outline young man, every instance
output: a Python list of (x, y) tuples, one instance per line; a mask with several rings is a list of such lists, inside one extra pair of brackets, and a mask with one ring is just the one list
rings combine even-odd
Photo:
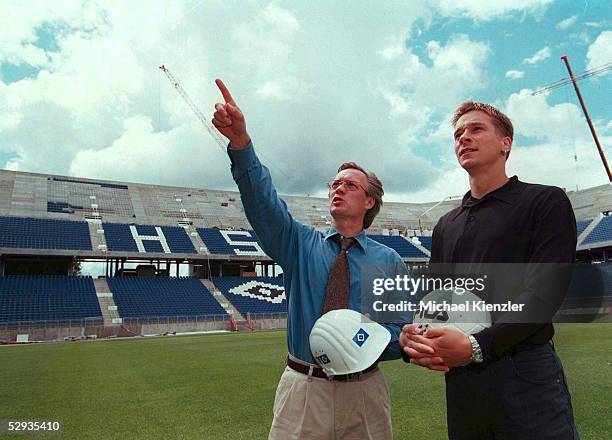
[[(278, 197), (267, 168), (262, 165), (256, 155), (246, 128), (245, 118), (222, 81), (216, 80), (226, 103), (216, 104), (212, 123), (230, 142), (228, 153), (232, 162), (231, 170), (240, 192), (246, 215), (267, 254), (283, 268), (288, 302), (287, 338), (289, 355), (286, 368), (277, 387), (270, 439), (370, 439), (383, 440), (392, 438), (389, 396), (385, 378), (375, 365), (359, 373), (328, 378), (316, 364), (309, 347), (309, 335), (316, 320), (327, 310), (345, 308), (361, 311), (361, 285), (367, 281), (361, 279), (361, 271), (365, 269), (379, 277), (393, 277), (407, 274), (406, 266), (395, 251), (367, 237), (364, 230), (368, 228), (382, 205), (383, 188), (377, 176), (353, 163), (343, 164), (329, 186), (329, 197), (332, 226), (326, 233), (294, 220), (284, 202)], [(401, 330), (401, 325), (384, 325), (391, 334), (391, 342), (379, 360), (399, 358), (398, 336)]]
[(493, 325), (470, 337), (449, 328), (432, 328), (423, 335), (418, 327), (407, 324), (399, 340), (411, 363), (446, 372), (447, 417), (449, 439), (556, 439), (578, 439), (570, 398), (562, 367), (551, 340), (554, 333), (551, 319), (563, 300), (569, 283), (569, 269), (575, 258), (576, 226), (571, 204), (563, 191), (555, 187), (523, 183), (515, 177), (507, 178), (505, 166), (513, 143), (513, 126), (508, 117), (491, 105), (469, 101), (459, 105), (453, 119), (456, 158), (469, 175), (470, 191), (464, 196), (461, 206), (444, 215), (434, 228), (431, 258), (431, 266), (443, 264), (448, 272), (448, 267), (479, 267), (497, 273), (497, 282), (489, 294), (489, 302), (504, 296), (526, 305), (522, 314), (493, 315)]

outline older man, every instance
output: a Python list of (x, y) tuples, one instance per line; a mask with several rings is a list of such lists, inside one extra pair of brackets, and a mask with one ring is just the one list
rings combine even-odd
[[(229, 141), (228, 153), (232, 163), (232, 173), (240, 191), (247, 218), (257, 234), (266, 253), (282, 267), (288, 300), (288, 323), (287, 327), (288, 363), (277, 388), (270, 439), (392, 439), (389, 396), (385, 379), (376, 364), (359, 373), (328, 378), (316, 364), (310, 350), (308, 337), (315, 322), (325, 311), (342, 308), (361, 311), (361, 272), (364, 268), (380, 277), (393, 277), (407, 274), (406, 266), (395, 251), (367, 237), (364, 231), (371, 225), (382, 204), (383, 187), (377, 177), (354, 163), (344, 163), (328, 185), (332, 227), (325, 233), (295, 220), (277, 194), (268, 171), (259, 161), (247, 130), (244, 116), (221, 80), (216, 80), (225, 102), (216, 104), (212, 123)], [(391, 334), (391, 341), (380, 360), (399, 358), (398, 337), (401, 329), (400, 325), (384, 325)]]
[(571, 204), (563, 190), (555, 187), (524, 183), (506, 174), (506, 163), (513, 143), (513, 127), (509, 118), (491, 105), (469, 101), (459, 106), (453, 118), (455, 153), (460, 165), (469, 175), (470, 188), (460, 206), (443, 216), (434, 229), (430, 264), (435, 266), (475, 268), (493, 275), (494, 284), (487, 294), (489, 304), (508, 299), (525, 306), (523, 313), (494, 315), (493, 325), (469, 337), (450, 328), (432, 328), (422, 336), (415, 326), (407, 325), (399, 341), (412, 363), (446, 372), (447, 417), (449, 439), (519, 439), (558, 440), (578, 438), (573, 416), (571, 401), (562, 366), (552, 344), (554, 330), (551, 320), (566, 294), (575, 255), (576, 225)]

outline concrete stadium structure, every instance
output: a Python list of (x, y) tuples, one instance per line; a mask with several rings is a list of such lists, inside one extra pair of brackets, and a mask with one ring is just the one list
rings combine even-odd
[[(263, 251), (244, 214), (238, 192), (193, 188), (161, 186), (0, 170), (0, 276), (25, 276), (25, 280), (4, 278), (6, 289), (32, 282), (27, 276), (52, 273), (70, 275), (75, 261), (106, 261), (107, 277), (93, 280), (89, 291), (97, 297), (101, 315), (79, 320), (74, 324), (29, 322), (9, 325), (0, 310), (0, 340), (14, 341), (18, 333), (26, 331), (34, 339), (46, 340), (93, 334), (99, 337), (113, 335), (125, 336), (172, 331), (205, 331), (244, 326), (251, 328), (275, 328), (284, 326), (284, 316), (278, 312), (284, 292), (281, 279), (274, 281), (277, 274), (274, 263)], [(147, 295), (129, 297), (129, 287), (125, 300), (114, 296), (110, 284), (116, 284), (114, 275), (171, 275), (171, 264), (176, 265), (176, 276), (181, 265), (189, 265), (191, 275), (200, 279), (195, 295), (213, 295), (220, 312), (203, 311), (200, 317), (196, 311), (187, 316), (170, 317), (170, 313), (127, 316), (126, 310)], [(422, 203), (386, 203), (368, 233), (373, 238), (397, 250), (408, 265), (424, 265), (429, 260), (432, 229), (440, 216), (459, 205), (460, 198), (440, 202)], [(583, 190), (567, 192), (576, 213), (578, 232), (577, 254), (583, 260), (605, 262), (612, 248), (612, 191), (609, 184)], [(331, 225), (327, 199), (296, 196), (282, 196), (295, 219), (324, 230)], [(263, 314), (256, 320), (240, 312), (233, 302), (238, 295), (249, 297), (246, 307), (252, 307), (248, 301), (275, 298), (274, 314)], [(139, 271), (125, 269), (125, 263), (149, 263)], [(236, 277), (231, 291), (226, 289), (226, 277)], [(254, 285), (244, 277), (267, 276)], [(8, 295), (14, 310), (15, 297)], [(36, 285), (49, 281), (34, 279)], [(170, 296), (157, 300), (172, 302)], [(115, 299), (125, 302), (118, 308)], [(600, 303), (592, 309), (601, 310)]]

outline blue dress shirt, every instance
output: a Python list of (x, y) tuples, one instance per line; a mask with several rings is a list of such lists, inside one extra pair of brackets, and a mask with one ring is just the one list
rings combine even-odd
[[(305, 362), (316, 363), (309, 348), (309, 335), (316, 320), (321, 316), (330, 268), (339, 251), (339, 244), (330, 238), (338, 233), (332, 228), (326, 232), (322, 232), (311, 226), (300, 223), (291, 216), (284, 201), (280, 199), (273, 185), (268, 169), (262, 165), (255, 153), (252, 142), (245, 149), (228, 148), (231, 164), (232, 175), (238, 186), (246, 215), (268, 256), (281, 266), (284, 272), (284, 283), (288, 306), (287, 338), (289, 354)], [(391, 277), (408, 275), (408, 271), (399, 254), (395, 250), (367, 237), (363, 230), (355, 238), (357, 242), (348, 252), (350, 284), (348, 308), (361, 312), (362, 270), (367, 267), (368, 276)], [(391, 341), (381, 356), (381, 360), (397, 359), (401, 356), (398, 341), (402, 323), (384, 325), (391, 334)]]

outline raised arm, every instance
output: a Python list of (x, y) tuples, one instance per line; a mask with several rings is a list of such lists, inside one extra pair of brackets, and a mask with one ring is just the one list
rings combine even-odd
[(294, 255), (297, 249), (298, 235), (302, 229), (306, 231), (307, 227), (295, 221), (288, 211), (285, 203), (279, 198), (274, 186), (268, 169), (262, 165), (255, 153), (250, 137), (247, 131), (245, 117), (226, 86), (221, 80), (217, 78), (216, 82), (225, 102), (216, 104), (212, 122), (219, 132), (225, 136), (230, 142), (228, 153), (232, 162), (231, 168), (233, 177), (238, 186), (247, 218), (254, 229), (267, 254), (286, 270), (290, 267), (290, 263), (295, 260)]

